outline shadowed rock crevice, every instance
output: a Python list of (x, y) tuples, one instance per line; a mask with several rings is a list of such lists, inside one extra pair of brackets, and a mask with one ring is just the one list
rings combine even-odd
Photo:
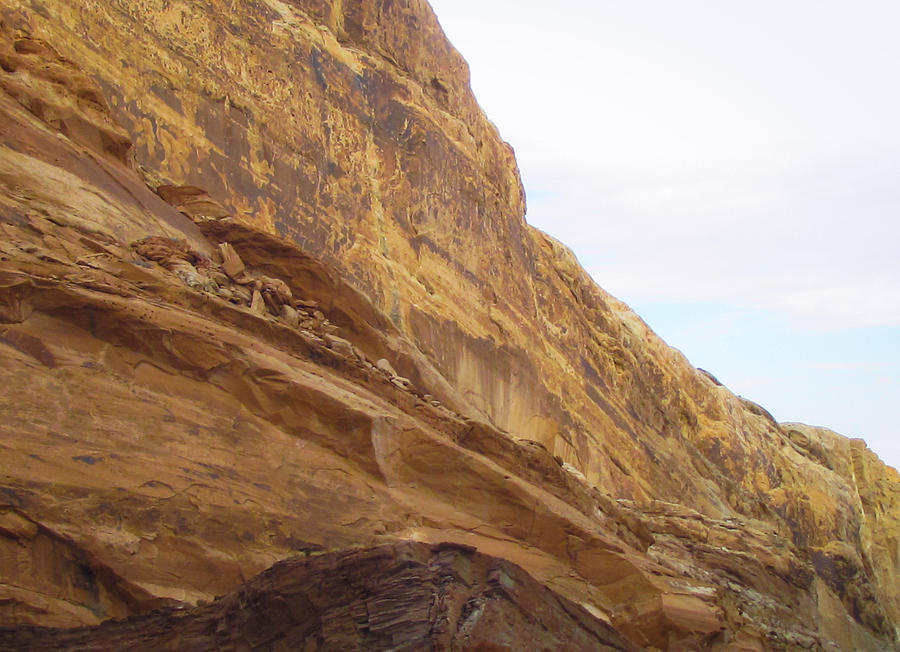
[(156, 598), (148, 592), (126, 581), (90, 551), (81, 548), (70, 539), (31, 520), (22, 510), (4, 506), (0, 511), (0, 576), (4, 577), (0, 590), (0, 623), (28, 622), (61, 627), (100, 622), (107, 619), (145, 612), (173, 602)]

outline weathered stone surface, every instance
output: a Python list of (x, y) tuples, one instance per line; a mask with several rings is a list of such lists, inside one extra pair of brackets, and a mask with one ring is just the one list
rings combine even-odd
[(375, 364), (376, 368), (391, 377), (393, 377), (397, 375), (393, 367), (387, 359), (383, 358), (377, 360)]
[(223, 268), (224, 272), (233, 280), (237, 280), (243, 276), (245, 270), (245, 266), (237, 253), (231, 245), (227, 243), (220, 243), (219, 249), (222, 260)]
[(281, 306), (281, 316), (290, 327), (295, 328), (299, 327), (299, 316), (297, 311), (291, 306), (286, 304)]
[[(597, 287), (563, 246), (525, 224), (523, 197), (511, 151), (479, 110), (467, 86), (467, 70), (422, 0), (191, 2), (0, 0), (0, 411), (3, 415), (0, 522), (0, 623), (78, 625), (144, 612), (164, 599), (192, 603), (233, 591), (245, 580), (289, 555), (407, 540), (462, 542), (519, 565), (538, 580), (611, 624), (635, 645), (671, 649), (890, 649), (896, 646), (900, 611), (897, 550), (900, 479), (858, 441), (796, 424), (778, 425), (761, 407), (735, 396), (658, 339), (630, 310)], [(246, 269), (233, 277), (214, 252), (231, 246)], [(340, 354), (329, 334), (349, 343), (354, 356)]]
[(216, 219), (229, 216), (230, 212), (214, 199), (203, 189), (192, 186), (179, 186), (163, 185), (156, 188), (156, 192), (167, 202), (177, 208), (183, 213), (194, 219)]
[(548, 590), (515, 565), (456, 545), (431, 546), (406, 543), (340, 554), (329, 554), (281, 562), (236, 591), (205, 606), (184, 610), (161, 610), (152, 614), (87, 629), (57, 630), (26, 628), (0, 632), (0, 645), (5, 650), (49, 650), (174, 649), (198, 652), (228, 649), (343, 650), (500, 650), (519, 649), (524, 640), (530, 649), (588, 651), (626, 651), (636, 649), (605, 623), (581, 607)]
[(352, 344), (347, 340), (343, 338), (329, 334), (325, 334), (324, 338), (330, 349), (331, 349), (348, 358), (353, 359), (355, 355)]
[(258, 315), (263, 315), (266, 311), (266, 306), (265, 301), (261, 292), (253, 289), (250, 307), (250, 311)]

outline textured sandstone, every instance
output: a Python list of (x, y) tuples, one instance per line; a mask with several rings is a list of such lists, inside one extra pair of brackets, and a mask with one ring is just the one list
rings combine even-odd
[(517, 564), (540, 582), (607, 622), (635, 645), (674, 649), (891, 649), (900, 623), (898, 560), (900, 479), (857, 440), (796, 424), (778, 425), (761, 407), (735, 396), (658, 339), (634, 314), (595, 285), (566, 248), (525, 224), (523, 194), (511, 151), (482, 114), (468, 89), (466, 65), (444, 38), (427, 4), (416, 0), (290, 1), (0, 0), (0, 412), (3, 416), (0, 521), (0, 624), (70, 626), (141, 613), (170, 601), (193, 604), (232, 591), (249, 578), (289, 555), (407, 540), (462, 543)]

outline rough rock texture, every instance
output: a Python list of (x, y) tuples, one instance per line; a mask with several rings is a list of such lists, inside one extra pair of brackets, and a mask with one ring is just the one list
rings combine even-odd
[(548, 590), (514, 565), (453, 544), (433, 546), (417, 543), (407, 543), (361, 551), (334, 553), (280, 562), (239, 590), (208, 605), (186, 610), (167, 609), (94, 627), (64, 630), (27, 628), (0, 631), (0, 646), (6, 650), (181, 650), (202, 651), (266, 649), (293, 650), (325, 649), (338, 650), (487, 650), (518, 649), (523, 640), (531, 650), (622, 651), (635, 650), (606, 624), (582, 608)]
[(524, 199), (512, 153), (480, 111), (468, 89), (466, 64), (446, 41), (429, 7), (422, 0), (65, 0), (0, 0), (0, 442), (0, 624), (74, 626), (224, 595), (277, 561), (293, 555), (407, 540), (462, 543), (518, 565), (546, 586), (588, 610), (638, 646), (677, 649), (893, 649), (900, 624), (900, 477), (857, 441), (807, 426), (776, 423), (764, 409), (729, 392), (658, 339), (628, 308), (597, 288), (565, 247), (524, 223)]

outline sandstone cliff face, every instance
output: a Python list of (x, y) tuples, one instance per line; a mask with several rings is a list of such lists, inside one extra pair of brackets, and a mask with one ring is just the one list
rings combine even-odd
[(290, 1), (0, 0), (0, 358), (3, 464), (0, 515), (0, 624), (71, 626), (224, 595), (281, 558), (401, 540), (462, 543), (510, 561), (639, 645), (675, 649), (891, 649), (900, 627), (900, 479), (859, 442), (823, 430), (774, 422), (763, 409), (730, 393), (659, 340), (634, 314), (595, 285), (566, 248), (524, 222), (524, 199), (513, 156), (468, 92), (467, 66), (445, 39), (427, 3), (415, 0)]

